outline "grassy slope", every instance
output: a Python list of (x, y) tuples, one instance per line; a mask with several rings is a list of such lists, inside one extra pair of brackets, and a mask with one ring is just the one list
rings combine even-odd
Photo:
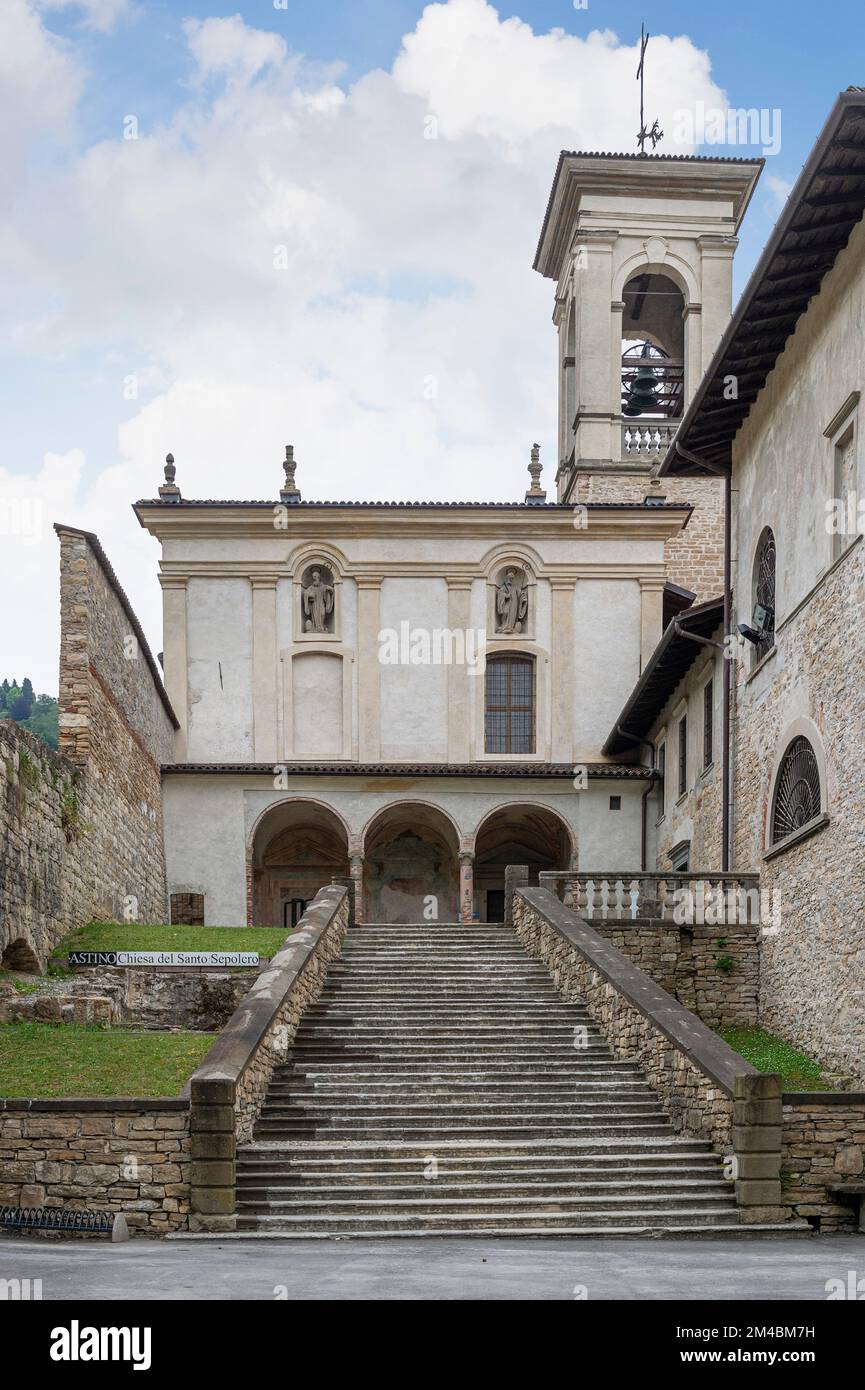
[(177, 1096), (212, 1044), (215, 1034), (178, 1032), (164, 1033), (28, 1022), (0, 1024), (0, 1094), (7, 1097)]
[(821, 1066), (779, 1038), (760, 1028), (752, 1027), (727, 1027), (719, 1030), (720, 1036), (737, 1052), (761, 1072), (780, 1072), (785, 1090), (825, 1090), (834, 1088), (823, 1078)]
[(66, 956), (71, 949), (100, 951), (123, 950), (177, 950), (258, 951), (261, 956), (272, 957), (286, 939), (284, 931), (251, 928), (205, 927), (101, 923), (91, 923), (67, 935), (51, 954), (54, 958)]

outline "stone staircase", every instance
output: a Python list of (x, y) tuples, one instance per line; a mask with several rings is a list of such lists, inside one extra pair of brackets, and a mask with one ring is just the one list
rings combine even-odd
[(638, 1066), (615, 1058), (582, 1005), (562, 1002), (544, 966), (526, 954), (512, 931), (501, 925), (360, 925), (349, 930), (342, 959), (330, 967), (322, 996), (303, 1016), (289, 1062), (275, 1072), (252, 1141), (239, 1149), (237, 1161), (237, 1234), (312, 1237), (483, 1235), (677, 1236), (755, 1234), (776, 1228), (740, 1226), (732, 1190), (709, 1143), (677, 1135)]

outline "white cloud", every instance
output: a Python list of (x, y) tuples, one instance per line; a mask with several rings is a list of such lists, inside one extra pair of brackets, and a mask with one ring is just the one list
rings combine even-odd
[(793, 187), (793, 181), (775, 175), (767, 174), (763, 178), (764, 190), (768, 197), (771, 211), (780, 211), (786, 202)]
[[(338, 67), (310, 66), (288, 51), (280, 35), (253, 30), (238, 17), (186, 22), (191, 82), (172, 120), (131, 140), (104, 140), (50, 178), (33, 179), (0, 248), (0, 290), (19, 350), (36, 359), (81, 358), (108, 376), (140, 375), (142, 394), (118, 429), (118, 450), (87, 487), (37, 482), (49, 516), (96, 529), (159, 648), (155, 545), (139, 529), (127, 504), (156, 490), (166, 450), (176, 454), (181, 489), (189, 496), (275, 496), (284, 442), (295, 445), (304, 497), (519, 498), (526, 488), (528, 446), (541, 438), (548, 489), (554, 490), (555, 351), (550, 288), (530, 267), (559, 147), (633, 148), (636, 123), (635, 51), (603, 33), (579, 40), (558, 30), (539, 36), (520, 20), (502, 20), (483, 0), (453, 0), (426, 7), (390, 72), (374, 71), (347, 87)], [(657, 90), (675, 92), (675, 102), (720, 101), (704, 56), (686, 39), (653, 39)], [(56, 555), (32, 583), (37, 614), (56, 609)], [(430, 113), (438, 119), (437, 139), (428, 139)], [(42, 642), (31, 626), (31, 651)]]
[(6, 194), (11, 180), (20, 176), (27, 156), (37, 141), (44, 139), (63, 141), (81, 91), (83, 74), (67, 45), (46, 30), (27, 0), (3, 0), (0, 10), (0, 108), (4, 113), (0, 143), (0, 177)]
[(120, 19), (129, 17), (133, 12), (131, 0), (37, 0), (38, 7), (45, 11), (71, 9), (80, 13), (81, 20), (85, 27), (101, 33), (110, 33)]

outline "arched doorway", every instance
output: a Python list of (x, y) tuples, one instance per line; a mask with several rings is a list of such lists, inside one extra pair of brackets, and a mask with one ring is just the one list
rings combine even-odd
[(400, 803), (384, 809), (374, 817), (366, 831), (364, 848), (365, 870), (365, 921), (403, 923), (427, 921), (452, 922), (458, 920), (459, 882), (458, 852), (459, 840), (452, 822), (440, 809), (423, 803)]
[(529, 865), (529, 884), (536, 886), (540, 870), (565, 870), (573, 867), (575, 858), (571, 831), (558, 814), (547, 808), (529, 804), (516, 804), (498, 808), (483, 821), (476, 834), (474, 868), (475, 903), (483, 921), (504, 921), (505, 868), (509, 865)]
[(288, 930), (297, 923), (305, 908), (321, 887), (328, 885), (334, 876), (346, 876), (349, 871), (347, 834), (341, 819), (330, 809), (315, 802), (303, 800), (293, 800), (274, 805), (259, 821), (254, 834), (251, 859), (252, 885), (252, 918), (254, 925)]

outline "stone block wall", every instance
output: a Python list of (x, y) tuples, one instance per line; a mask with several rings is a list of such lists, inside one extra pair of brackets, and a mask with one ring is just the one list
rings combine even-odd
[(62, 993), (20, 994), (10, 985), (7, 993), (0, 982), (0, 1019), (33, 1017), (45, 1021), (67, 1021), (118, 1024), (162, 1031), (182, 1029), (215, 1033), (227, 1024), (256, 977), (255, 970), (227, 970), (212, 968), (126, 968), (77, 969), (73, 977), (64, 981)]
[(808, 1220), (823, 1233), (836, 1231), (853, 1233), (857, 1231), (857, 1198), (839, 1196), (837, 1189), (849, 1182), (861, 1183), (865, 1174), (865, 1093), (824, 1095), (817, 1093), (789, 1093), (783, 1096), (783, 1134), (782, 1201), (797, 1216)]
[(91, 920), (167, 921), (160, 764), (171, 760), (176, 722), (144, 635), (95, 535), (58, 525), (61, 553), (60, 751), (57, 755), (13, 723), (0, 723), (0, 951), (12, 950), (25, 963), (44, 966), (51, 948), (68, 931)]
[(665, 543), (665, 567), (668, 580), (696, 594), (698, 603), (723, 591), (723, 483), (714, 479), (662, 478), (659, 486), (652, 483), (649, 468), (617, 472), (613, 464), (608, 472), (578, 473), (570, 500), (574, 502), (605, 501), (639, 502), (652, 495), (664, 496), (669, 502), (692, 503), (694, 510), (686, 527)]
[[(862, 740), (865, 723), (865, 543), (860, 539), (778, 632), (775, 654), (753, 675), (744, 661), (736, 663), (734, 826), (734, 868), (760, 870), (761, 889), (771, 896), (777, 932), (764, 937), (761, 953), (761, 1022), (854, 1084), (865, 1087), (865, 781)], [(828, 825), (774, 856), (764, 859), (776, 760), (802, 719), (814, 726), (810, 736), (825, 764)]]
[(10, 1098), (0, 1101), (0, 1203), (24, 1207), (47, 1206), (75, 1210), (123, 1212), (131, 1230), (153, 1236), (185, 1229), (188, 1223), (190, 1158), (188, 1098), (154, 1099), (35, 1100)]
[(673, 922), (620, 922), (608, 920), (590, 922), (594, 929), (685, 1007), (693, 1012), (712, 1029), (729, 1025), (752, 1026), (758, 1023), (759, 988), (760, 927), (755, 925), (704, 927), (680, 926)]

